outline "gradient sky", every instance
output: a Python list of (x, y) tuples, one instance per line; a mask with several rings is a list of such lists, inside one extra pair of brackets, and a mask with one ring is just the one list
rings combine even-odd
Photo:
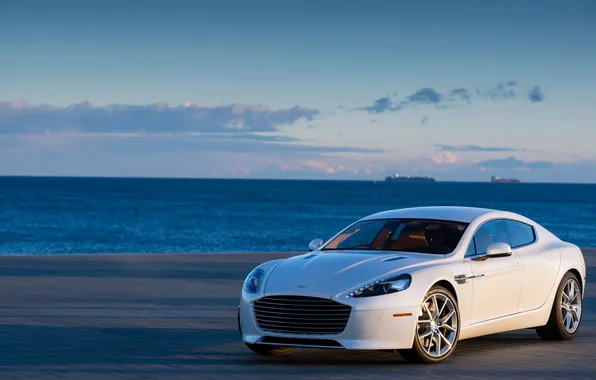
[(434, 1), (175, 1), (46, 1), (8, 0), (0, 2), (0, 175), (32, 175), (380, 179), (395, 171), (403, 175), (431, 175), (440, 180), (486, 181), (493, 175), (543, 182), (596, 182), (596, 3), (592, 1)]

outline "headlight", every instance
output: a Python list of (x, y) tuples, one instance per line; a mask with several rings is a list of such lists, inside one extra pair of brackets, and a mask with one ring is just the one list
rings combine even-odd
[(354, 298), (369, 297), (389, 294), (405, 290), (411, 285), (411, 276), (408, 274), (401, 274), (391, 278), (378, 280), (369, 284), (367, 284), (352, 291), (345, 298)]
[(244, 283), (243, 288), (246, 292), (254, 294), (259, 292), (265, 273), (263, 269), (256, 268), (248, 275)]

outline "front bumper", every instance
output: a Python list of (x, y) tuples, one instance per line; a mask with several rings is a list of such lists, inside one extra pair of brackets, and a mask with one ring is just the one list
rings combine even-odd
[[(301, 347), (336, 348), (356, 350), (408, 349), (412, 347), (420, 306), (375, 310), (363, 310), (353, 307), (346, 327), (341, 334), (299, 334), (279, 333), (261, 330), (258, 326), (254, 317), (254, 311), (251, 303), (244, 301), (240, 303), (238, 320), (243, 342), (255, 344), (274, 344), (266, 342), (277, 341), (276, 345), (296, 346)], [(339, 344), (329, 344), (335, 341)]]

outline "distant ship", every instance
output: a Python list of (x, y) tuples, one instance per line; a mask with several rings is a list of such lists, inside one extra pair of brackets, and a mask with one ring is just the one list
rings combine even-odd
[(492, 176), (491, 178), (491, 182), (494, 183), (519, 183), (522, 182), (518, 179), (513, 179), (501, 178), (497, 176)]
[(436, 182), (435, 178), (431, 177), (418, 177), (414, 176), (412, 177), (404, 176), (406, 177), (398, 176), (400, 175), (396, 173), (391, 176), (387, 176), (384, 181), (392, 182), (396, 181), (401, 182)]

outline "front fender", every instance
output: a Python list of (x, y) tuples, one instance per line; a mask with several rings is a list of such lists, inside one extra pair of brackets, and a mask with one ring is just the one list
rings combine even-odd
[(471, 286), (469, 283), (457, 284), (454, 280), (455, 275), (470, 273), (470, 269), (469, 264), (453, 260), (449, 260), (444, 262), (422, 267), (412, 268), (403, 272), (412, 275), (412, 282), (409, 288), (403, 291), (391, 294), (371, 297), (356, 298), (348, 297), (349, 290), (336, 295), (332, 298), (338, 302), (350, 305), (354, 310), (378, 310), (420, 307), (428, 291), (436, 284), (442, 281), (446, 281), (456, 293), (454, 295), (458, 302), (460, 310), (460, 315), (462, 319), (462, 325), (469, 320), (471, 293)]
[[(252, 270), (259, 268), (265, 271), (265, 276), (263, 281), (263, 285), (259, 288), (261, 289), (256, 293), (247, 293), (242, 287), (241, 296), (241, 301), (245, 301), (245, 302), (249, 303), (257, 299), (262, 297), (265, 291), (266, 286), (271, 273), (275, 267), (286, 259), (277, 259), (273, 260), (260, 264)], [(247, 276), (251, 273), (249, 272)]]
[(466, 275), (472, 272), (469, 263), (461, 261), (459, 262), (451, 262), (445, 265), (433, 267), (430, 273), (431, 279), (423, 294), (420, 295), (420, 303), (433, 286), (443, 283), (447, 283), (451, 286), (445, 286), (453, 294), (457, 302), (460, 314), (460, 323), (462, 327), (470, 323), (472, 307), (472, 281), (468, 281), (461, 283), (455, 282), (455, 276), (460, 275)]

